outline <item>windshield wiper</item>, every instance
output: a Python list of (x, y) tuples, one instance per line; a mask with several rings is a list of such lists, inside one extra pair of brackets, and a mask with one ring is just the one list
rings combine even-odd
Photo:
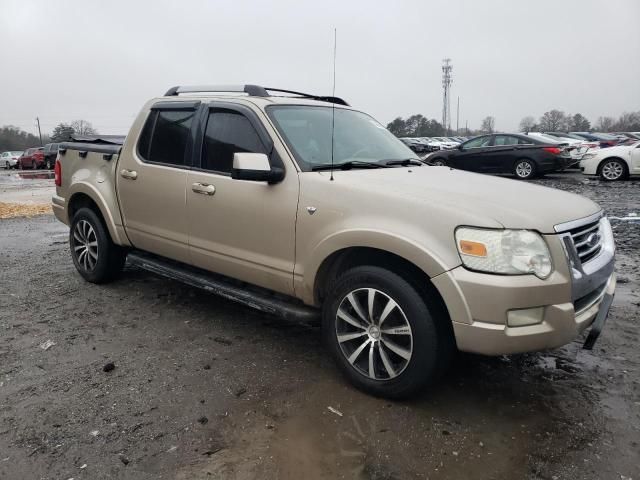
[(386, 165), (373, 162), (359, 161), (348, 161), (342, 163), (321, 165), (317, 165), (311, 168), (312, 171), (333, 170), (331, 169), (340, 170), (348, 170), (354, 168), (390, 168)]
[(410, 159), (395, 160), (391, 160), (386, 162), (385, 165), (391, 166), (396, 165), (406, 166), (413, 165), (420, 166), (424, 165), (424, 163), (418, 160), (413, 158), (408, 158)]

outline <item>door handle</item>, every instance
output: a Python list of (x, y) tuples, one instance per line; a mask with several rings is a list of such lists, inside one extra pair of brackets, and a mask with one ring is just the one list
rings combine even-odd
[(202, 194), (211, 196), (215, 194), (215, 186), (209, 184), (197, 183), (193, 183), (192, 186), (192, 191), (199, 194)]
[(120, 173), (123, 178), (131, 180), (135, 180), (137, 177), (137, 172), (132, 170), (124, 169), (120, 171)]

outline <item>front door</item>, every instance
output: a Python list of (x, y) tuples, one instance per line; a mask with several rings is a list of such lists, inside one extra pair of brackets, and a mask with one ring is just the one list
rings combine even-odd
[(452, 167), (475, 172), (485, 172), (484, 158), (485, 154), (489, 148), (492, 136), (481, 136), (473, 139), (460, 145), (457, 152), (454, 153), (453, 161), (451, 163)]
[[(191, 258), (194, 264), (214, 272), (287, 294), (293, 294), (293, 269), (295, 257), (295, 230), (299, 185), (296, 171), (291, 164), (284, 165), (280, 159), (286, 154), (280, 145), (276, 145), (260, 119), (262, 113), (242, 104), (226, 102), (212, 102), (203, 112), (203, 130), (199, 137), (194, 163), (198, 163), (188, 175), (186, 191)], [(272, 164), (283, 166), (286, 172), (284, 180), (276, 184), (231, 179), (233, 156), (237, 152), (266, 153)]]
[(195, 122), (196, 104), (184, 102), (159, 102), (152, 107), (137, 143), (126, 144), (119, 161), (117, 175), (117, 188), (125, 229), (132, 244), (137, 248), (184, 262), (189, 262), (188, 236), (185, 194), (188, 170), (191, 164), (192, 142), (192, 129)]

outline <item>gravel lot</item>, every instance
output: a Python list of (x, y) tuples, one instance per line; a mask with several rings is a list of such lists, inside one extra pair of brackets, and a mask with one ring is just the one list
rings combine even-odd
[[(493, 479), (516, 478), (564, 479), (640, 479), (640, 354), (638, 334), (640, 224), (614, 222), (620, 283), (606, 329), (592, 353), (581, 349), (580, 341), (550, 352), (495, 358), (460, 355), (444, 380), (435, 389), (409, 402), (391, 402), (366, 396), (350, 387), (340, 376), (323, 350), (316, 326), (285, 323), (177, 283), (129, 267), (118, 282), (101, 287), (83, 282), (73, 267), (67, 247), (67, 227), (46, 216), (0, 220), (0, 479), (199, 479), (203, 478), (352, 479)], [(581, 193), (600, 203), (614, 217), (640, 211), (640, 182), (604, 184), (573, 173), (549, 176), (536, 183)], [(20, 188), (11, 188), (19, 198), (29, 197), (30, 182), (21, 182)], [(0, 177), (0, 187), (14, 181)], [(1, 201), (10, 201), (7, 187)]]

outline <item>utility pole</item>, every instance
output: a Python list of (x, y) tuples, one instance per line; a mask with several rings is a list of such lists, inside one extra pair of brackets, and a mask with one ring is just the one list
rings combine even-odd
[(443, 73), (442, 77), (443, 93), (443, 100), (442, 123), (444, 129), (448, 136), (451, 127), (450, 110), (450, 87), (452, 83), (452, 65), (450, 64), (451, 60), (448, 58), (444, 58), (442, 68)]
[(36, 117), (37, 124), (39, 136), (41, 146), (43, 146), (42, 139), (41, 130), (40, 126), (39, 117)]
[(456, 135), (459, 135), (459, 122), (460, 98), (458, 95), (457, 100), (457, 106), (456, 125)]

